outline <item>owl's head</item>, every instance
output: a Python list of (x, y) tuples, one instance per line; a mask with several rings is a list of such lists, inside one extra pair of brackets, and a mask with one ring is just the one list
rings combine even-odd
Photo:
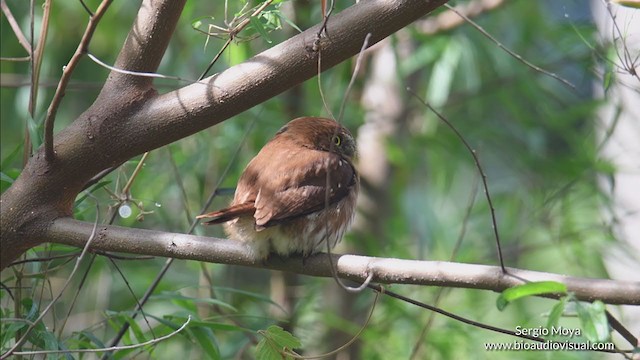
[(293, 120), (284, 126), (277, 132), (276, 137), (285, 137), (302, 146), (318, 150), (336, 153), (348, 159), (352, 159), (356, 153), (356, 145), (355, 140), (349, 130), (336, 121), (330, 119), (315, 117), (302, 117)]

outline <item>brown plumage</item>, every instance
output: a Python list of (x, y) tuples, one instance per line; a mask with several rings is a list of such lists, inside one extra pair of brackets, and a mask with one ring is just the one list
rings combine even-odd
[(359, 177), (352, 163), (356, 148), (354, 138), (348, 130), (333, 120), (311, 117), (304, 117), (293, 120), (280, 129), (275, 135), (248, 164), (239, 180), (233, 201), (227, 208), (197, 217), (210, 219), (206, 224), (225, 223), (225, 230), (231, 238), (248, 243), (257, 258), (267, 258), (272, 251), (285, 256), (295, 253), (307, 256), (326, 249), (325, 240), (333, 248), (340, 240), (352, 221), (359, 187)]

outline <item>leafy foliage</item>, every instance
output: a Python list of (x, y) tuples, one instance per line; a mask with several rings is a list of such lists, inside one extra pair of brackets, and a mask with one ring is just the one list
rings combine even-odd
[[(350, 232), (345, 241), (348, 251), (374, 256), (444, 260), (497, 264), (488, 206), (475, 190), (478, 178), (471, 158), (454, 134), (403, 89), (408, 85), (447, 116), (477, 151), (489, 180), (508, 266), (606, 278), (601, 252), (617, 242), (613, 221), (603, 221), (603, 212), (611, 206), (608, 191), (603, 191), (598, 179), (618, 171), (600, 153), (603, 143), (597, 112), (605, 101), (592, 94), (593, 83), (608, 88), (615, 79), (611, 68), (602, 80), (593, 76), (595, 27), (583, 5), (564, 2), (562, 11), (553, 1), (512, 1), (475, 19), (482, 27), (524, 58), (577, 84), (573, 90), (513, 59), (471, 27), (465, 25), (433, 35), (422, 32), (422, 21), (394, 35), (389, 45), (397, 67), (389, 71), (399, 85), (403, 118), (395, 124), (397, 132), (384, 140), (385, 157), (378, 159), (390, 168), (387, 183), (376, 190), (385, 213), (372, 214), (371, 228)], [(119, 329), (128, 324), (122, 344), (135, 344), (172, 332), (190, 316), (194, 319), (184, 333), (153, 346), (116, 352), (114, 358), (132, 358), (143, 352), (152, 358), (192, 358), (229, 359), (248, 352), (260, 359), (281, 359), (286, 352), (302, 348), (307, 354), (328, 352), (357, 333), (371, 294), (344, 294), (327, 279), (288, 279), (264, 271), (176, 260), (141, 314), (132, 313), (143, 293), (165, 262), (164, 258), (100, 257), (83, 264), (83, 273), (46, 319), (31, 332), (27, 346), (36, 349), (105, 348)], [(113, 219), (116, 225), (185, 233), (211, 191), (229, 194), (249, 158), (291, 117), (325, 114), (319, 86), (323, 88), (327, 106), (336, 113), (344, 96), (349, 95), (343, 123), (355, 131), (372, 115), (362, 99), (373, 73), (373, 64), (367, 63), (351, 94), (345, 94), (354, 63), (346, 63), (284, 94), (219, 125), (151, 153), (128, 192), (122, 191), (140, 159), (132, 159), (77, 197), (73, 217), (87, 221)], [(159, 72), (196, 80), (228, 38), (230, 29), (246, 18), (250, 20), (210, 72), (222, 71), (322, 20), (318, 5), (307, 2), (274, 2), (256, 17), (250, 17), (255, 2), (199, 2), (189, 1)], [(513, 353), (480, 352), (483, 343), (511, 340), (500, 335), (431, 315), (405, 303), (381, 300), (369, 326), (351, 349), (353, 358), (424, 358), (513, 358)], [(568, 296), (555, 302), (530, 295), (566, 291), (556, 284), (527, 284), (501, 294), (502, 310), (495, 309), (496, 295), (467, 290), (438, 291), (429, 288), (401, 287), (406, 296), (439, 304), (447, 310), (504, 328), (554, 326), (584, 329), (584, 339), (609, 342), (609, 330), (602, 303), (574, 304)], [(26, 132), (36, 148), (41, 144), (43, 115), (62, 67), (75, 49), (86, 15), (78, 2), (55, 3), (44, 61), (36, 117), (27, 112), (29, 91), (25, 86), (1, 87), (1, 191), (8, 189), (21, 172)], [(34, 320), (68, 274), (77, 249), (48, 244), (32, 249), (27, 257), (51, 260), (19, 264), (2, 273), (2, 283), (11, 285), (1, 290), (0, 317)], [(91, 105), (109, 71), (87, 60), (80, 63), (59, 113), (56, 131), (64, 127)], [(99, 58), (112, 63), (136, 11), (136, 2), (115, 2), (98, 28), (90, 49)], [(0, 351), (5, 351), (28, 326), (26, 320), (1, 321)], [(1, 56), (24, 56), (2, 16)], [(1, 61), (4, 85), (6, 74), (15, 74), (20, 83), (28, 80), (29, 67), (22, 63)], [(9, 3), (26, 34), (29, 20), (28, 1)], [(566, 352), (549, 354), (559, 359), (598, 358), (598, 353)], [(154, 83), (161, 93), (185, 84), (164, 78)], [(223, 237), (221, 229), (196, 227), (195, 233)], [(229, 196), (216, 196), (211, 208), (225, 206)], [(537, 359), (541, 354), (526, 352), (517, 357)], [(129, 206), (130, 216), (117, 215), (122, 206)], [(573, 305), (579, 318), (565, 316)]]

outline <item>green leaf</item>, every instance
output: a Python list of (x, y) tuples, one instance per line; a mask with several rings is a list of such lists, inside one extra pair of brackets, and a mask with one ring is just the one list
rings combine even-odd
[(189, 330), (193, 335), (196, 340), (200, 345), (202, 349), (209, 359), (221, 359), (221, 355), (215, 340), (212, 330), (204, 327), (194, 326), (190, 322)]
[(21, 142), (19, 145), (15, 147), (13, 151), (11, 151), (8, 155), (3, 158), (1, 164), (0, 163), (0, 168), (5, 169), (18, 157), (18, 155), (22, 153), (23, 145)]
[(257, 17), (250, 17), (250, 23), (253, 28), (254, 29), (259, 33), (262, 38), (270, 44), (272, 43), (272, 41), (269, 36), (262, 23)]
[(282, 360), (283, 356), (280, 353), (276, 348), (274, 344), (270, 343), (266, 338), (262, 338), (259, 342), (256, 348), (256, 359), (261, 360)]
[(196, 298), (184, 296), (180, 294), (174, 293), (165, 292), (160, 294), (151, 296), (150, 298), (156, 300), (160, 299), (163, 300), (173, 300), (177, 304), (195, 312), (195, 307), (185, 305), (188, 304), (203, 303), (221, 306), (237, 313), (237, 309), (231, 305), (225, 302), (216, 299), (210, 298)]
[(283, 21), (292, 27), (297, 31), (300, 33), (303, 31), (294, 23), (287, 17), (279, 11), (276, 11), (275, 14)]
[(610, 333), (608, 321), (606, 315), (606, 310), (604, 304), (598, 300), (590, 304), (580, 303), (576, 303), (578, 316), (581, 322), (583, 331), (583, 336), (592, 342), (596, 342), (600, 343), (609, 341), (610, 337)]
[(27, 119), (28, 131), (29, 131), (32, 144), (33, 148), (36, 149), (42, 145), (42, 139), (40, 126), (35, 120), (30, 117), (28, 118)]
[(275, 325), (272, 325), (267, 328), (267, 330), (262, 334), (284, 348), (291, 349), (300, 348), (301, 344), (300, 340), (294, 336), (289, 332), (280, 327)]
[(107, 346), (98, 338), (91, 332), (83, 330), (79, 333), (79, 337), (81, 338), (85, 338), (91, 343), (96, 345), (89, 348), (106, 348)]
[(448, 98), (453, 84), (454, 76), (459, 65), (462, 54), (461, 46), (455, 41), (451, 41), (447, 45), (443, 52), (433, 68), (430, 80), (428, 84), (427, 96), (427, 101), (436, 108), (442, 106)]
[(10, 183), (8, 184), (12, 184), (14, 181), (14, 179), (3, 172), (0, 172), (0, 181)]
[(546, 327), (548, 329), (550, 329), (557, 326), (560, 318), (564, 312), (568, 297), (562, 297), (553, 307), (549, 314)]
[(136, 339), (137, 343), (142, 343), (147, 341), (148, 340), (144, 333), (136, 321), (130, 316), (126, 316), (127, 322), (129, 323), (129, 327), (134, 335)]
[[(243, 295), (248, 297), (252, 299), (267, 303), (275, 306), (279, 309), (286, 313), (288, 311), (281, 306), (281, 305), (274, 301), (269, 297), (262, 294), (234, 288), (224, 287), (215, 286), (214, 289), (218, 292), (226, 292)], [(234, 188), (230, 193), (231, 196), (235, 190)]]
[(292, 356), (283, 355), (283, 352), (301, 347), (301, 343), (300, 340), (287, 331), (280, 327), (275, 325), (271, 325), (265, 330), (259, 330), (258, 333), (263, 336), (263, 337), (256, 347), (256, 358), (261, 360), (282, 359), (293, 359)]
[(39, 315), (38, 306), (39, 305), (30, 298), (26, 298), (22, 300), (22, 302), (23, 308), (28, 311), (26, 315), (25, 314), (25, 319), (32, 321), (32, 322), (36, 320)]
[(612, 83), (613, 77), (613, 72), (611, 71), (605, 71), (604, 73), (603, 84), (604, 92), (607, 93)]
[(206, 30), (203, 30), (199, 28), (205, 23), (203, 20), (210, 20), (206, 22), (209, 23), (210, 23), (214, 21), (214, 17), (210, 16), (202, 16), (197, 18), (192, 21), (191, 25), (193, 29), (206, 32)]
[(246, 328), (241, 327), (236, 325), (217, 322), (199, 321), (191, 320), (190, 324), (192, 324), (195, 326), (199, 326), (208, 328), (212, 330), (229, 331), (253, 332), (253, 330)]
[(2, 321), (2, 327), (0, 327), (0, 348), (4, 348), (8, 341), (14, 338), (15, 334), (19, 331), (26, 329), (29, 325), (25, 322), (18, 321), (9, 323), (10, 322)]
[(565, 285), (561, 283), (552, 281), (542, 281), (538, 282), (533, 282), (515, 286), (504, 290), (497, 299), (497, 308), (502, 311), (509, 303), (520, 298), (537, 295), (557, 293), (566, 293), (567, 289)]

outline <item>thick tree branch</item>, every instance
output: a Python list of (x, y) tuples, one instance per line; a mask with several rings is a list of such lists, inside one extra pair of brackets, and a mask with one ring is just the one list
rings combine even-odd
[[(370, 45), (382, 39), (446, 2), (446, 0), (370, 0), (361, 2), (331, 17), (327, 25), (329, 36), (322, 38), (318, 46), (314, 48), (319, 26), (310, 29), (264, 52), (245, 62), (203, 81), (157, 97), (149, 79), (112, 72), (96, 102), (68, 127), (58, 133), (54, 139), (55, 161), (45, 162), (42, 148), (35, 153), (19, 177), (1, 197), (0, 218), (2, 224), (0, 240), (0, 271), (28, 249), (47, 240), (42, 235), (54, 219), (70, 215), (75, 197), (95, 175), (142, 153), (170, 143), (218, 123), (286, 90), (315, 75), (319, 48), (324, 70), (358, 53), (367, 32), (372, 34)], [(142, 3), (138, 16), (116, 63), (117, 67), (135, 71), (155, 72), (185, 0), (147, 0)]]
[[(509, 287), (528, 281), (552, 280), (564, 283), (567, 287), (578, 299), (586, 301), (600, 300), (610, 304), (640, 305), (640, 282), (631, 282), (574, 277), (550, 273), (507, 268), (509, 274), (502, 274), (501, 267), (436, 261), (422, 261), (333, 254), (333, 262), (336, 266), (338, 276), (361, 282), (373, 271), (373, 281), (382, 283), (413, 284), (501, 291)], [(249, 252), (241, 243), (227, 240), (173, 233), (113, 226), (100, 226), (91, 246), (92, 250), (131, 253), (273, 269), (320, 277), (332, 277), (328, 254), (319, 254), (305, 260), (304, 265), (300, 258), (273, 258), (264, 263), (248, 256)], [(85, 245), (91, 234), (93, 225), (68, 218), (56, 219), (47, 234), (47, 241), (80, 247)]]
[[(318, 53), (312, 49), (321, 25), (317, 25), (261, 53), (243, 63), (196, 83), (151, 99), (138, 111), (132, 114), (121, 135), (122, 149), (126, 158), (157, 148), (195, 133), (259, 104), (316, 75)], [(358, 53), (368, 32), (372, 34), (369, 46), (374, 44), (443, 4), (446, 0), (373, 0), (359, 3), (331, 17), (327, 24), (329, 35), (320, 42), (323, 69), (328, 69)]]
[[(186, 0), (145, 0), (142, 4), (132, 27), (114, 65), (116, 68), (134, 72), (156, 72), (174, 31)], [(100, 95), (108, 97), (122, 97), (122, 89), (146, 89), (151, 87), (153, 78), (126, 74), (115, 72), (111, 72)]]

